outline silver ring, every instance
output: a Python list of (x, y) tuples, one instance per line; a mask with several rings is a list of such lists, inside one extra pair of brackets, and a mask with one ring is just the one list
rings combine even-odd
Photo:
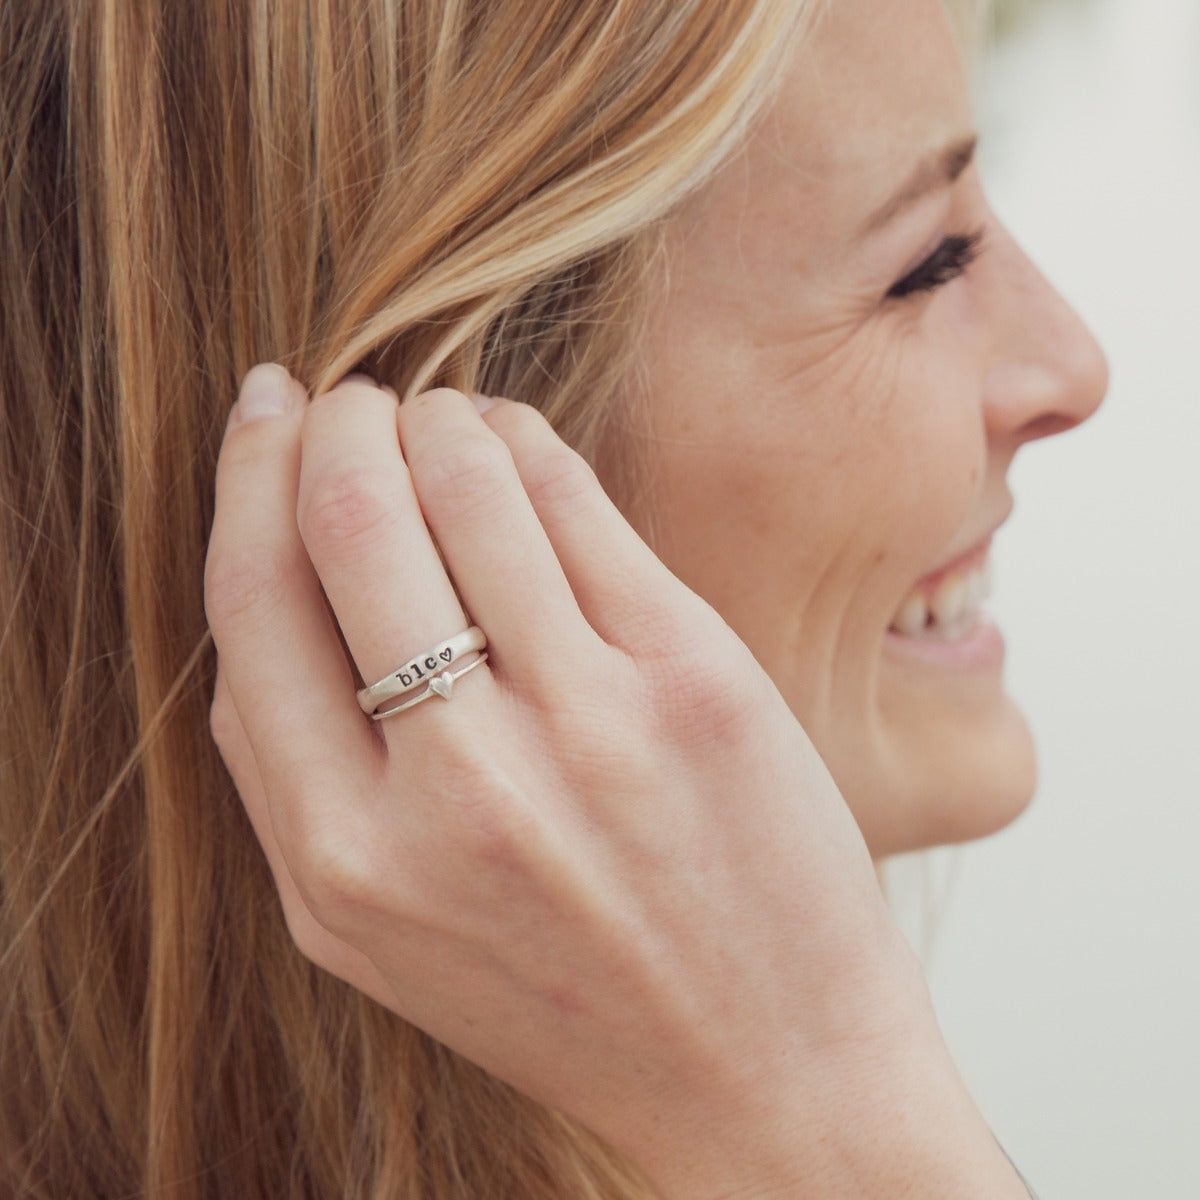
[(485, 648), (488, 640), (479, 626), (473, 626), (412, 658), (406, 665), (390, 673), (376, 682), (356, 692), (359, 706), (369, 715), (374, 713), (382, 703), (406, 693), (423, 684), (427, 684), (431, 677), (443, 671), (464, 654)]
[(434, 694), (449, 701), (454, 682), (480, 665), (489, 657), (485, 650), (478, 657), (456, 671), (444, 670), (430, 678), (426, 687), (414, 697), (383, 711), (375, 711), (369, 714), (372, 720), (378, 721), (405, 711), (427, 700)]

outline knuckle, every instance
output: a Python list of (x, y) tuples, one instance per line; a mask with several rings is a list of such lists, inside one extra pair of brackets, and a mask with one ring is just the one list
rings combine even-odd
[(209, 714), (209, 729), (212, 740), (222, 752), (227, 752), (234, 747), (241, 744), (243, 737), (240, 720), (227, 690), (218, 690), (210, 707)]
[(478, 864), (509, 874), (524, 872), (544, 835), (529, 796), (487, 762), (474, 760), (462, 755), (440, 782), (437, 807), (451, 827), (450, 836), (461, 852)]
[(318, 967), (326, 968), (330, 936), (300, 902), (281, 902), (285, 924), (290, 937), (302, 956)]
[(575, 452), (564, 446), (549, 447), (534, 456), (525, 466), (521, 476), (526, 489), (535, 505), (545, 505), (553, 507), (575, 507), (600, 487), (595, 473), (587, 462)]
[(508, 798), (502, 800), (494, 796), (484, 803), (461, 802), (456, 806), (466, 834), (471, 855), (477, 861), (509, 874), (518, 873), (524, 874), (531, 857), (531, 850), (537, 845), (539, 830), (530, 811), (524, 804), (514, 803)]
[(670, 702), (665, 708), (675, 736), (688, 745), (698, 741), (723, 745), (739, 742), (748, 736), (755, 725), (759, 694), (754, 675), (717, 655), (684, 652), (673, 659), (670, 681)]
[(327, 474), (314, 481), (302, 493), (298, 507), (298, 523), (304, 543), (326, 550), (348, 544), (352, 546), (375, 540), (395, 526), (398, 509), (395, 497), (395, 480), (391, 473), (377, 468), (357, 467)]
[(271, 613), (279, 608), (288, 589), (293, 565), (289, 556), (269, 546), (241, 545), (210, 553), (205, 567), (204, 592), (206, 614), (214, 631), (253, 614)]
[(375, 878), (369, 859), (363, 848), (353, 846), (343, 834), (325, 828), (300, 839), (295, 852), (295, 861), (291, 866), (293, 878), (308, 910), (321, 926), (336, 934), (339, 929), (353, 928), (358, 916), (377, 905), (378, 901)]
[(423, 504), (453, 513), (470, 512), (486, 507), (498, 497), (509, 484), (512, 469), (511, 462), (502, 444), (479, 436), (456, 440), (452, 446), (441, 445), (429, 448), (413, 465), (414, 482)]

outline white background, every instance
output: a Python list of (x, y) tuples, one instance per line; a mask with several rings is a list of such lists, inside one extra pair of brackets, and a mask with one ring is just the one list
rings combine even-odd
[[(934, 852), (929, 869), (939, 903), (925, 958), (943, 1029), (977, 1099), (1011, 1154), (1046, 1200), (1200, 1200), (1200, 358), (1200, 1), (1192, 0), (1040, 0), (1021, 33), (990, 54), (979, 76), (984, 178), (1000, 216), (1092, 326), (1109, 354), (1113, 382), (1106, 405), (1088, 427), (1024, 450), (1013, 475), (1018, 511), (995, 543), (996, 612), (1009, 644), (1008, 677), (1038, 736), (1043, 781), (1033, 807), (1011, 830), (962, 850)], [(912, 862), (900, 863), (900, 880), (911, 911)]]

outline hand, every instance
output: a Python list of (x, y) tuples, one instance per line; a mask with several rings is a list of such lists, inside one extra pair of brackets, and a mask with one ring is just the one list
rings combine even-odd
[[(466, 396), (440, 389), (398, 406), (395, 395), (358, 376), (312, 401), (279, 368), (262, 366), (248, 376), (221, 449), (205, 599), (220, 661), (212, 728), (274, 873), (291, 933), (305, 955), (532, 1097), (568, 1113), (629, 1155), (671, 1195), (756, 1195), (830, 1176), (848, 1135), (886, 1097), (896, 1063), (937, 1039), (918, 972), (885, 913), (865, 845), (833, 782), (776, 689), (721, 619), (663, 567), (608, 500), (590, 470), (528, 406), (500, 402), (482, 417)], [(489, 661), (456, 684), (454, 693), (375, 724), (363, 717), (338, 629), (366, 684), (476, 621), (489, 636)], [(251, 419), (274, 396), (285, 410)]]

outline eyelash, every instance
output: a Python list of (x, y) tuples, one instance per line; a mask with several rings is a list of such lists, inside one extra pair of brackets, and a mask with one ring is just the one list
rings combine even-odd
[(887, 299), (899, 299), (915, 293), (932, 292), (962, 275), (979, 254), (983, 240), (983, 231), (979, 230), (970, 234), (947, 236), (929, 257), (892, 286), (887, 293)]

